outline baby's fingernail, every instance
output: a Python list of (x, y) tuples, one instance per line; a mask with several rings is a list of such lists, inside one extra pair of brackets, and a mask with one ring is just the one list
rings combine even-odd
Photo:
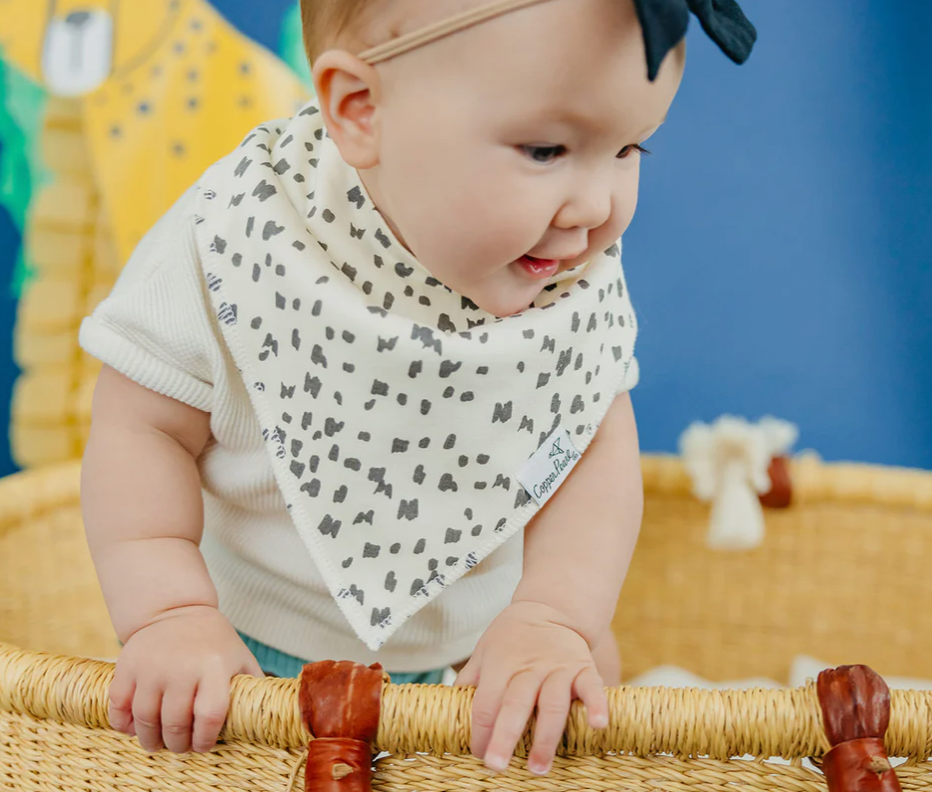
[(591, 723), (592, 727), (596, 729), (604, 729), (608, 727), (609, 723), (608, 717), (604, 715), (597, 715), (592, 717)]
[(529, 763), (528, 770), (533, 774), (540, 776), (546, 775), (551, 769), (551, 764), (544, 764), (537, 762), (533, 763)]
[(485, 758), (485, 763), (488, 768), (494, 772), (503, 772), (509, 767), (509, 760), (500, 756), (494, 756), (490, 755)]

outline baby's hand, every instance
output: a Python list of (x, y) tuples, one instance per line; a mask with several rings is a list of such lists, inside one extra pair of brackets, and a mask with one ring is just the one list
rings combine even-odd
[(472, 753), (494, 771), (500, 772), (506, 769), (536, 705), (538, 714), (528, 766), (531, 772), (542, 775), (550, 771), (557, 747), (563, 735), (572, 700), (577, 697), (586, 705), (590, 726), (604, 729), (608, 723), (608, 701), (589, 646), (582, 636), (562, 623), (559, 612), (543, 604), (522, 602), (513, 604), (497, 618), (482, 637), (474, 654), (457, 679), (456, 685), (477, 686), (472, 715)]
[(231, 679), (240, 674), (263, 676), (257, 662), (228, 621), (214, 607), (192, 606), (171, 612), (133, 634), (119, 656), (110, 690), (109, 720), (112, 728), (138, 738), (144, 750), (155, 753), (165, 747), (176, 753), (209, 751), (217, 741), (228, 711)]

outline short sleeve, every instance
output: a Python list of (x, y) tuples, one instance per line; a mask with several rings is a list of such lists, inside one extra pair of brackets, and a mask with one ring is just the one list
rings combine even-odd
[(195, 242), (194, 191), (192, 187), (143, 239), (122, 271), (112, 291), (82, 323), (78, 343), (86, 352), (144, 387), (204, 411), (211, 412), (215, 373), (222, 357), (219, 335), (209, 310), (209, 302)]

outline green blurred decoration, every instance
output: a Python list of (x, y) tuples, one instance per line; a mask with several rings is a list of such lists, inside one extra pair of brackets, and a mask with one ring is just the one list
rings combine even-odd
[(312, 81), (309, 66), (304, 48), (302, 28), (299, 3), (296, 2), (286, 13), (282, 27), (279, 48), (279, 54), (283, 61), (312, 89)]
[[(38, 152), (39, 132), (47, 99), (45, 91), (3, 61), (0, 51), (0, 205), (10, 213), (19, 231), (23, 231), (28, 206), (33, 195), (46, 177)], [(11, 287), (13, 295), (18, 298), (27, 284), (31, 271), (31, 265), (24, 253), (25, 246), (21, 244), (13, 273)]]

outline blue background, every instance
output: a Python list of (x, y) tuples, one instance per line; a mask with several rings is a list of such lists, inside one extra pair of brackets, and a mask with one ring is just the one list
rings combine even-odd
[(684, 83), (665, 127), (649, 145), (657, 154), (644, 163), (640, 209), (626, 240), (625, 266), (643, 325), (639, 350), (643, 379), (635, 397), (645, 449), (673, 449), (679, 432), (693, 419), (711, 420), (726, 410), (756, 418), (767, 412), (799, 423), (802, 444), (830, 457), (932, 468), (932, 171), (932, 3), (922, 0), (881, 3), (864, 0), (824, 0), (814, 3), (744, 0), (743, 7), (761, 31), (759, 44), (747, 65), (734, 68), (693, 25)]
[[(762, 34), (750, 63), (738, 69), (723, 57), (696, 24), (692, 25), (686, 77), (667, 124), (648, 145), (656, 153), (644, 163), (640, 208), (625, 241), (625, 268), (641, 321), (640, 358), (643, 381), (634, 395), (644, 449), (674, 451), (679, 433), (693, 420), (711, 420), (726, 411), (755, 418), (768, 413), (799, 423), (802, 447), (816, 448), (824, 457), (932, 468), (932, 202), (932, 4), (925, 0), (825, 0), (815, 3), (745, 0), (741, 3)], [(245, 32), (276, 50), (283, 18), (291, 1), (220, 0), (214, 4)], [(14, 308), (7, 289), (0, 289), (0, 426), (7, 426), (9, 393), (15, 375), (10, 354)], [(0, 210), (0, 283), (9, 283), (19, 241), (9, 217)], [(0, 476), (13, 470), (5, 444), (0, 441)]]

